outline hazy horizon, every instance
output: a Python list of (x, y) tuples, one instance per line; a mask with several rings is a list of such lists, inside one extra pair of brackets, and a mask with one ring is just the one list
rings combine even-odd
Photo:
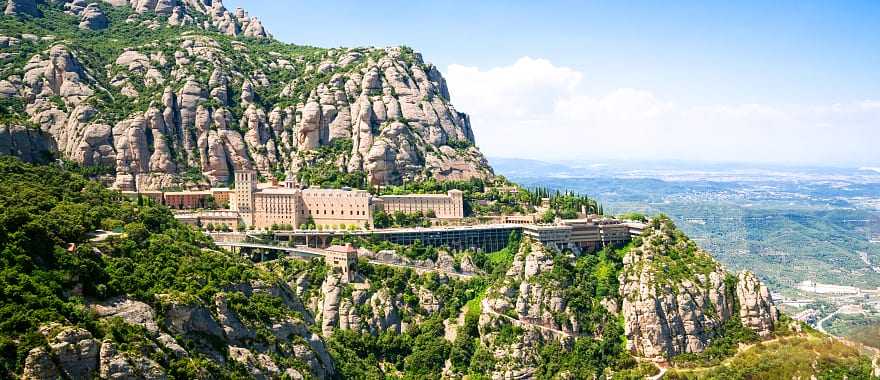
[[(241, 6), (260, 18), (277, 39), (287, 42), (329, 47), (409, 45), (438, 66), (448, 81), (453, 105), (470, 115), (478, 146), (489, 156), (526, 157), (541, 160), (572, 159), (622, 159), (836, 166), (880, 166), (880, 156), (874, 147), (880, 139), (880, 23), (880, 3), (867, 1), (710, 4), (698, 2), (673, 4), (645, 1), (627, 5), (557, 1), (539, 3), (490, 1), (473, 3), (455, 1), (421, 4), (392, 0), (379, 7), (365, 7), (356, 2), (344, 0), (317, 3), (227, 0), (227, 7)], [(394, 22), (375, 22), (390, 17)]]
[(572, 168), (600, 167), (613, 165), (618, 166), (641, 165), (650, 164), (652, 168), (661, 167), (668, 167), (677, 169), (718, 168), (757, 169), (836, 169), (862, 171), (880, 173), (880, 166), (865, 165), (796, 163), (766, 162), (722, 161), (705, 161), (674, 159), (636, 159), (588, 158), (548, 159), (521, 157), (509, 157), (493, 155), (486, 155), (490, 165), (500, 160), (509, 161), (521, 161), (564, 166)]

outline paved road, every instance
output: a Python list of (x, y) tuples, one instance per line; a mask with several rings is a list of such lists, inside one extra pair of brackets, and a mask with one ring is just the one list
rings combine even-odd
[(817, 330), (818, 330), (823, 333), (828, 334), (828, 333), (824, 328), (823, 324), (828, 320), (834, 317), (839, 311), (839, 309), (820, 319), (817, 323)]

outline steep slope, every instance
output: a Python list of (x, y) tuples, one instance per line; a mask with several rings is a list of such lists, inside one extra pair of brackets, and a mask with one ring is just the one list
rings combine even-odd
[[(167, 209), (118, 201), (118, 195), (56, 166), (29, 166), (9, 157), (0, 157), (0, 346), (0, 378), (46, 379), (65, 378), (220, 378), (333, 377), (336, 370), (321, 336), (310, 330), (313, 320), (293, 291), (277, 277), (232, 254), (221, 252), (201, 233), (177, 223)], [(121, 231), (117, 235), (98, 238), (89, 232), (101, 228)]]
[[(486, 275), (458, 278), (359, 262), (354, 281), (348, 282), (320, 260), (307, 262), (289, 258), (258, 265), (217, 249), (202, 233), (177, 223), (167, 209), (124, 201), (116, 194), (59, 165), (31, 166), (7, 156), (0, 163), (0, 377), (31, 379), (58, 378), (312, 378), (527, 379), (638, 378), (658, 372), (646, 359), (670, 361), (676, 367), (672, 373), (681, 378), (703, 378), (705, 373), (726, 378), (773, 378), (774, 369), (761, 366), (761, 357), (776, 363), (790, 353), (782, 374), (846, 374), (850, 378), (866, 378), (873, 368), (866, 357), (816, 332), (799, 333), (801, 326), (776, 315), (765, 289), (751, 274), (728, 275), (703, 252), (690, 250), (691, 243), (667, 220), (659, 217), (638, 243), (579, 257), (526, 240), (511, 239), (511, 245), (499, 253), (470, 253)], [(95, 229), (120, 231), (118, 235), (92, 235)], [(772, 340), (764, 351), (761, 339)], [(748, 371), (724, 365), (735, 363)]]
[(337, 185), (361, 186), (427, 178), (454, 179), (491, 176), (491, 169), (475, 145), (468, 117), (452, 106), (445, 81), (435, 66), (425, 63), (419, 54), (407, 48), (322, 49), (281, 43), (271, 39), (258, 20), (239, 10), (228, 12), (218, 0), (67, 1), (34, 2), (9, 0), (0, 27), (0, 43), (4, 48), (0, 97), (5, 111), (0, 123), (0, 154), (15, 154), (31, 161), (51, 154), (96, 168), (115, 177), (116, 186), (123, 189), (226, 183), (236, 169), (256, 169), (264, 176), (280, 177), (292, 170), (304, 182), (332, 182)]
[(771, 336), (779, 316), (766, 287), (751, 272), (743, 272), (737, 275), (726, 273), (714, 259), (676, 228), (670, 219), (662, 217), (654, 219), (636, 248), (625, 256), (623, 270), (620, 275), (622, 304), (629, 349), (641, 356), (670, 358), (678, 354), (703, 352), (729, 321), (739, 319), (740, 324), (762, 337)]

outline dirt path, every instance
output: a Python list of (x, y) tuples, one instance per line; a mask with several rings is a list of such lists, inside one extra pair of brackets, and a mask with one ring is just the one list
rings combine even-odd
[(570, 333), (560, 330), (544, 326), (523, 321), (497, 312), (489, 305), (488, 300), (483, 299), (481, 303), (482, 310), (483, 310), (494, 316), (506, 319), (510, 321), (515, 325), (521, 327), (525, 326), (529, 327), (533, 327), (541, 330), (550, 332), (568, 337), (577, 337)]

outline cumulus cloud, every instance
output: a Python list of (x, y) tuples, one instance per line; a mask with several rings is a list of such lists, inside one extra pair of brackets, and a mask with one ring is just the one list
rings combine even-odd
[(448, 67), (446, 76), (456, 108), (470, 113), (479, 145), (489, 156), (559, 159), (581, 158), (590, 159), (673, 159), (717, 161), (805, 163), (813, 164), (878, 163), (880, 158), (876, 145), (880, 138), (880, 100), (866, 100), (843, 104), (813, 105), (725, 104), (709, 106), (679, 104), (656, 94), (648, 89), (622, 88), (598, 95), (591, 94), (583, 73), (570, 68), (555, 66), (549, 60), (524, 57), (510, 65), (486, 70), (454, 64)]

